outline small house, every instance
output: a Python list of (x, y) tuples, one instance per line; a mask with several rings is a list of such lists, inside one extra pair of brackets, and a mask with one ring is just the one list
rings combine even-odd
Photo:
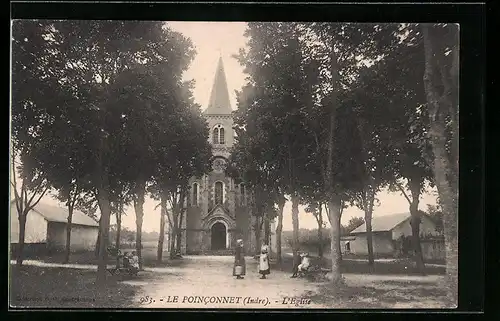
[[(372, 217), (372, 235), (374, 255), (380, 257), (392, 257), (401, 255), (402, 242), (411, 242), (412, 229), (410, 223), (412, 215), (408, 212), (404, 213)], [(421, 246), (425, 259), (439, 259), (444, 258), (444, 241), (441, 234), (437, 229), (436, 222), (428, 216), (423, 214), (421, 217), (420, 230)], [(349, 240), (349, 247), (350, 253), (357, 255), (368, 255), (366, 222), (350, 233), (350, 236), (355, 238)]]
[[(26, 253), (39, 254), (64, 250), (66, 245), (66, 231), (68, 215), (68, 209), (66, 208), (39, 203), (28, 213), (25, 230), (25, 249)], [(92, 218), (77, 210), (74, 210), (72, 219), (71, 240), (71, 252), (91, 250), (95, 248), (98, 232), (98, 223)], [(15, 201), (12, 201), (10, 208), (10, 235), (11, 249), (15, 254), (19, 241), (19, 221)]]

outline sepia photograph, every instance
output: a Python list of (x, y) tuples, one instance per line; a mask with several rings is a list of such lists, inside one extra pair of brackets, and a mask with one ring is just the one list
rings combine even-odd
[(44, 20), (22, 19), (11, 21), (9, 273), (9, 304), (12, 309), (46, 308), (191, 309), (450, 309), (458, 305), (458, 248), (459, 88), (460, 24), (454, 23), (260, 22), (110, 20)]

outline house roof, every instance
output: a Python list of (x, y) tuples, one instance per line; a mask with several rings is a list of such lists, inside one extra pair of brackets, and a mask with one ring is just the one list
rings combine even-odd
[[(379, 232), (390, 231), (399, 224), (407, 219), (412, 215), (408, 212), (404, 212), (406, 213), (401, 213), (382, 216), (372, 217), (372, 232)], [(364, 223), (350, 233), (351, 234), (366, 233), (366, 223)]]
[[(54, 206), (42, 203), (38, 203), (32, 210), (43, 216), (48, 222), (56, 222), (67, 223), (68, 213), (68, 209), (62, 207)], [(73, 210), (72, 224), (78, 225), (89, 226), (99, 226), (97, 222), (92, 218), (86, 215), (82, 212), (77, 210)], [(11, 211), (17, 211), (15, 203), (11, 203)]]
[(209, 102), (207, 109), (204, 112), (204, 114), (209, 115), (231, 115), (232, 109), (230, 104), (229, 93), (223, 64), (222, 57), (220, 57), (218, 63)]

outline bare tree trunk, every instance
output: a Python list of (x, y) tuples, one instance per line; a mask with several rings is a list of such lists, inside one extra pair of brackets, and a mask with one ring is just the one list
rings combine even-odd
[(179, 221), (177, 230), (176, 235), (176, 252), (180, 254), (181, 253), (182, 241), (182, 234), (183, 212), (184, 212), (181, 208), (181, 211), (178, 216), (179, 217)]
[(157, 257), (158, 262), (162, 262), (163, 252), (163, 248), (165, 233), (165, 225), (166, 221), (165, 216), (167, 215), (166, 210), (166, 199), (163, 193), (161, 193), (160, 198), (161, 207), (160, 222), (160, 229), (158, 242)]
[(141, 178), (137, 183), (135, 194), (135, 198), (134, 203), (136, 218), (136, 253), (139, 259), (139, 269), (143, 269), (142, 246), (142, 228), (144, 212), (145, 190), (146, 184), (145, 180)]
[[(68, 214), (66, 230), (66, 251), (64, 263), (68, 263), (70, 262), (71, 244), (71, 235), (72, 223), (73, 209), (73, 205), (69, 204), (68, 207)], [(67, 202), (71, 204), (71, 199)]]
[(284, 197), (279, 200), (278, 205), (278, 220), (276, 232), (276, 237), (277, 257), (277, 263), (280, 264), (282, 263), (282, 239), (283, 219), (283, 211), (285, 203), (285, 201)]
[[(433, 168), (440, 201), (443, 211), (443, 219), (446, 253), (446, 281), (449, 297), (455, 306), (458, 302), (458, 208), (457, 204), (458, 192), (458, 153), (454, 153), (449, 157), (446, 147), (447, 140), (446, 129), (446, 117), (451, 116), (454, 128), (458, 127), (455, 116), (458, 111), (458, 106), (453, 106), (454, 97), (448, 97), (454, 93), (458, 92), (458, 88), (452, 88), (454, 91), (446, 91), (440, 96), (436, 87), (446, 87), (444, 83), (439, 83), (437, 72), (439, 64), (436, 57), (443, 54), (435, 48), (439, 40), (434, 39), (433, 28), (427, 24), (422, 24), (422, 30), (424, 38), (425, 58), (425, 67), (424, 82), (430, 121), (429, 134), (433, 150), (434, 158)], [(458, 133), (456, 129), (452, 134), (452, 144), (458, 146)], [(456, 52), (458, 43), (451, 49)], [(446, 79), (446, 75), (441, 75), (441, 79)], [(453, 57), (459, 54), (452, 52)], [(451, 83), (457, 83), (454, 78)]]
[(255, 227), (254, 226), (255, 238), (255, 255), (257, 255), (260, 253), (261, 243), (261, 239), (260, 241), (263, 220), (260, 216), (256, 216)]
[(339, 252), (340, 236), (341, 229), (340, 228), (340, 209), (341, 209), (339, 197), (331, 192), (330, 193), (328, 203), (329, 210), (328, 215), (331, 227), (330, 231), (331, 245), (332, 274), (332, 284), (338, 284), (342, 282), (342, 276), (340, 268)]
[(122, 217), (123, 207), (123, 203), (121, 200), (119, 206), (117, 213), (116, 212), (117, 228), (116, 234), (115, 245), (116, 249), (119, 250), (121, 246), (121, 227)]
[(170, 245), (170, 251), (169, 255), (171, 259), (174, 259), (176, 254), (176, 248), (177, 232), (179, 228), (178, 225), (178, 215), (176, 205), (172, 207), (172, 224), (173, 222), (172, 226), (173, 228), (170, 235), (171, 244)]
[[(107, 276), (106, 272), (107, 268), (107, 258), (108, 254), (107, 250), (109, 233), (110, 218), (111, 210), (110, 206), (109, 195), (107, 189), (102, 186), (100, 186), (98, 190), (98, 201), (101, 213), (100, 226), (99, 225), (100, 232), (99, 247), (98, 260), (97, 283), (102, 286), (104, 286)], [(107, 182), (101, 185), (107, 186)], [(103, 179), (107, 180), (107, 176)]]
[(422, 274), (425, 274), (425, 267), (423, 255), (421, 246), (420, 237), (420, 229), (421, 219), (420, 214), (418, 210), (420, 193), (420, 183), (418, 180), (410, 179), (409, 184), (412, 197), (412, 201), (410, 205), (411, 222), (412, 234), (412, 247), (413, 245), (415, 263), (418, 271)]
[[(169, 251), (169, 255), (170, 259), (174, 259), (175, 257), (175, 246), (176, 242), (175, 241), (176, 239), (174, 231), (171, 231), (170, 236), (170, 243), (169, 247), (170, 247)], [(172, 225), (175, 225), (175, 221), (174, 224)], [(174, 229), (175, 231), (175, 228)]]
[(372, 227), (372, 219), (374, 199), (374, 192), (372, 187), (366, 187), (364, 192), (365, 202), (365, 217), (366, 229), (367, 239), (368, 259), (368, 263), (370, 266), (374, 266), (373, 238)]
[(293, 229), (292, 240), (292, 244), (294, 259), (294, 261), (298, 261), (299, 243), (299, 216), (298, 218), (299, 210), (298, 208), (299, 204), (299, 199), (298, 195), (294, 193), (291, 198), (292, 204), (292, 225)]
[(318, 225), (318, 256), (321, 258), (323, 258), (323, 238), (322, 234), (323, 224), (322, 209), (322, 205), (320, 202), (318, 217), (318, 221), (317, 219)]
[(268, 214), (266, 211), (264, 218), (264, 244), (269, 245), (270, 243), (270, 237), (271, 233), (270, 222), (268, 215)]
[(100, 242), (101, 238), (101, 228), (100, 228), (102, 220), (102, 214), (101, 217), (99, 219), (99, 228), (96, 243), (95, 249), (94, 253), (97, 258), (99, 257)]
[(331, 61), (330, 64), (330, 69), (332, 77), (331, 81), (333, 89), (330, 105), (330, 117), (328, 130), (326, 167), (323, 174), (324, 176), (325, 189), (328, 197), (328, 216), (331, 226), (330, 230), (331, 248), (332, 272), (332, 277), (331, 281), (334, 286), (342, 283), (342, 276), (340, 268), (340, 253), (339, 249), (341, 228), (340, 227), (340, 220), (342, 207), (340, 198), (336, 191), (338, 188), (334, 182), (333, 169), (333, 158), (335, 137), (336, 119), (337, 113), (338, 79), (339, 75), (337, 54), (334, 49), (335, 45), (335, 39), (333, 34), (331, 38), (332, 44), (330, 54)]
[[(27, 215), (24, 213), (20, 213), (22, 214), (18, 214), (19, 224), (19, 232), (17, 260), (16, 261), (17, 266), (21, 266), (23, 263), (24, 255), (25, 237), (25, 233), (26, 221)], [(26, 209), (22, 210), (26, 212)]]

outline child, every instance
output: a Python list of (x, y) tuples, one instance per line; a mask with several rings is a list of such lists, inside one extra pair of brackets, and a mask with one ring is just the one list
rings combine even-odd
[(117, 255), (117, 261), (116, 268), (118, 269), (122, 267), (123, 267), (124, 263), (123, 260), (124, 262), (123, 256), (121, 250), (118, 250)]
[(124, 252), (123, 259), (123, 267), (125, 268), (129, 268), (130, 264), (130, 256), (128, 252)]
[(260, 260), (259, 265), (259, 272), (261, 275), (261, 279), (266, 279), (266, 275), (270, 274), (270, 267), (269, 263), (268, 246), (264, 245), (261, 250)]
[(135, 251), (133, 251), (130, 259), (129, 259), (131, 267), (135, 272), (139, 271), (139, 260), (138, 256), (137, 256)]

